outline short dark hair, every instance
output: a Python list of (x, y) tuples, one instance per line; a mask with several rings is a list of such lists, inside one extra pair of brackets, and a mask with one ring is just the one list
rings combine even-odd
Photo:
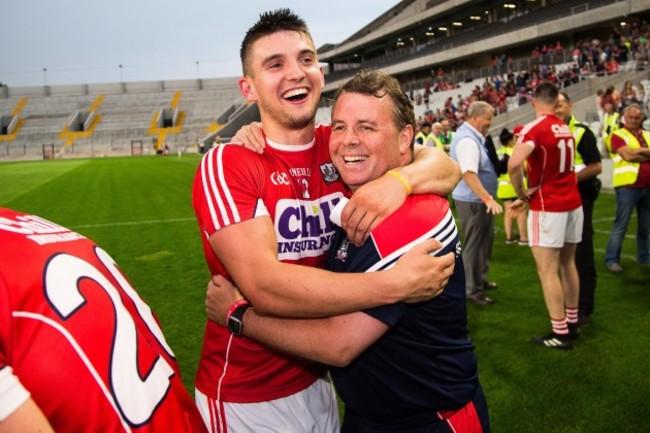
[(281, 31), (295, 31), (307, 37), (313, 43), (313, 39), (305, 21), (288, 8), (282, 8), (272, 11), (268, 11), (261, 14), (258, 20), (247, 32), (242, 42), (240, 50), (240, 57), (244, 76), (249, 72), (247, 63), (250, 53), (251, 46), (257, 41), (262, 38)]
[(508, 143), (514, 138), (514, 134), (507, 129), (508, 128), (503, 128), (499, 136), (500, 144), (504, 145)]
[[(380, 71), (374, 70), (372, 71), (362, 70), (351, 79), (338, 89), (333, 101), (334, 105), (340, 96), (345, 93), (354, 93), (381, 98), (388, 95), (393, 104), (393, 119), (395, 124), (400, 131), (408, 125), (412, 125), (414, 133), (416, 129), (414, 110), (412, 104), (401, 83), (395, 78), (390, 75)], [(411, 145), (411, 150), (413, 150), (414, 143), (412, 140)]]
[(559, 90), (558, 95), (562, 95), (564, 99), (568, 104), (569, 102), (570, 104), (571, 100), (568, 94), (564, 91), (560, 91)]
[(542, 103), (547, 104), (555, 104), (557, 100), (558, 96), (558, 88), (553, 84), (549, 82), (545, 82), (538, 85), (534, 93), (534, 99)]

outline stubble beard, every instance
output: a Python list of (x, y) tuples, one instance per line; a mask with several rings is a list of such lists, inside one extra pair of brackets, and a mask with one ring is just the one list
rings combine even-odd
[(296, 115), (292, 115), (284, 111), (272, 109), (260, 101), (258, 101), (261, 110), (265, 111), (272, 118), (283, 127), (293, 130), (302, 129), (313, 124), (315, 117), (316, 117), (317, 105), (310, 109), (309, 112)]

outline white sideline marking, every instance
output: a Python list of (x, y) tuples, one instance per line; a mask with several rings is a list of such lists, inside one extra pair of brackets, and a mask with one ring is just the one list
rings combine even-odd
[(195, 218), (185, 217), (187, 218), (177, 218), (167, 219), (151, 220), (137, 221), (115, 222), (107, 223), (93, 224), (79, 225), (73, 226), (70, 228), (92, 228), (101, 227), (124, 226), (138, 225), (149, 224), (154, 224), (176, 222), (180, 222), (195, 221)]

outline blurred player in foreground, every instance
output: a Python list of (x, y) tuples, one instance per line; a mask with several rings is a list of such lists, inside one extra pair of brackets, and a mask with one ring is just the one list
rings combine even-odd
[(75, 433), (118, 432), (205, 432), (205, 427), (191, 398), (183, 386), (178, 365), (152, 311), (138, 295), (108, 254), (93, 242), (82, 235), (39, 217), (0, 207), (0, 433), (65, 432)]

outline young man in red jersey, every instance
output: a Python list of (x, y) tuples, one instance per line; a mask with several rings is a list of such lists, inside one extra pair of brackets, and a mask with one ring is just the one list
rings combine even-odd
[[(286, 8), (263, 15), (248, 32), (242, 45), (241, 56), (244, 74), (239, 83), (243, 96), (259, 105), (266, 145), (265, 151), (259, 155), (240, 146), (226, 144), (214, 149), (203, 158), (194, 183), (193, 203), (203, 238), (203, 247), (211, 273), (225, 275), (233, 280), (251, 303), (264, 312), (290, 317), (315, 317), (348, 312), (405, 299), (418, 300), (427, 299), (444, 287), (453, 270), (454, 256), (430, 257), (426, 252), (436, 247), (427, 242), (412, 252), (393, 269), (375, 275), (355, 274), (341, 275), (319, 269), (331, 245), (334, 229), (328, 218), (332, 209), (348, 191), (333, 167), (328, 150), (330, 127), (315, 127), (315, 116), (324, 82), (315, 47), (304, 21)], [(252, 341), (234, 336), (241, 332), (235, 321), (229, 330), (208, 320), (196, 383), (196, 399), (204, 419), (212, 431), (308, 431), (333, 432), (339, 430), (335, 396), (320, 364), (271, 351)], [(444, 195), (452, 190), (459, 177), (457, 167), (439, 150), (431, 164), (412, 165), (398, 170), (398, 176), (388, 175), (354, 196), (344, 214), (353, 242), (361, 243), (367, 231), (402, 204), (409, 192), (438, 192)], [(366, 157), (362, 155), (350, 163), (363, 164)], [(242, 307), (231, 314), (235, 319), (243, 313)], [(375, 207), (364, 205), (370, 199)]]
[[(528, 219), (528, 238), (536, 265), (553, 330), (547, 335), (533, 338), (535, 342), (544, 346), (566, 350), (573, 347), (572, 340), (578, 337), (579, 279), (575, 264), (576, 245), (582, 240), (583, 212), (574, 169), (575, 153), (574, 137), (568, 125), (556, 116), (555, 112), (559, 91), (552, 83), (542, 83), (535, 90), (533, 102), (537, 118), (525, 126), (509, 161), (509, 172), (518, 197), (510, 208), (516, 213), (527, 203), (530, 208)], [(524, 190), (523, 181), (524, 161), (528, 176), (528, 190)]]

